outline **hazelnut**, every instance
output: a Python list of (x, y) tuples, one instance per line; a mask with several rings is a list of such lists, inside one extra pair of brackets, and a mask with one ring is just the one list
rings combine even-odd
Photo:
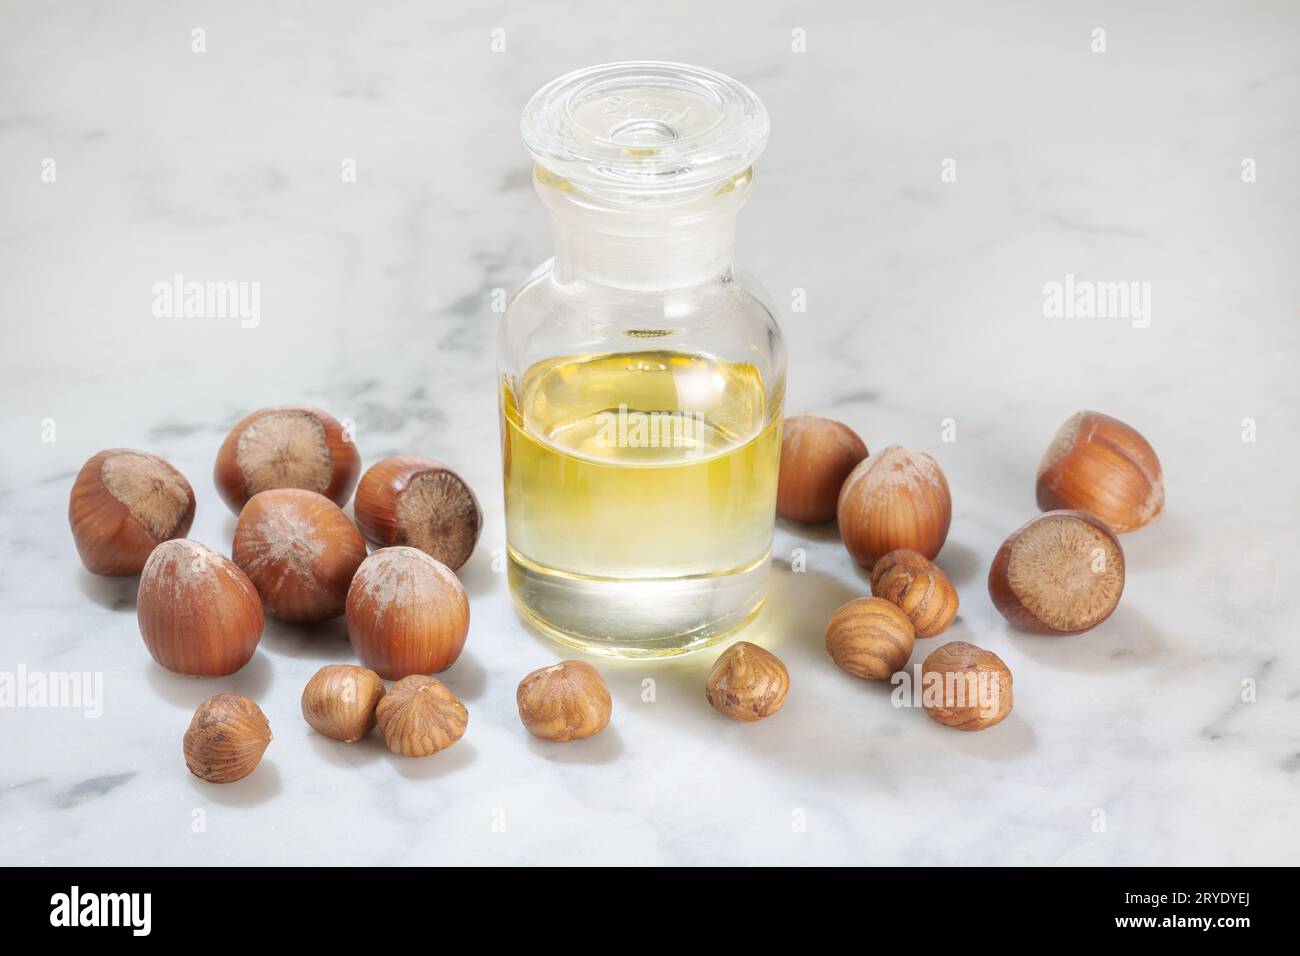
[(285, 488), (298, 488), (322, 494), (340, 506), (346, 503), (356, 484), (360, 468), (360, 455), (340, 423), (325, 412), (308, 406), (286, 406), (262, 409), (247, 416), (234, 426), (220, 447), (214, 468), (214, 479), (219, 495), (237, 515), (250, 498), (262, 491)]
[(346, 616), (350, 640), (361, 662), (385, 679), (394, 680), (413, 674), (425, 674), (444, 671), (453, 664), (463, 649), (469, 625), (469, 605), (464, 589), (452, 571), (422, 551), (409, 547), (393, 547), (377, 550), (361, 563), (346, 597)]
[(1012, 673), (997, 655), (969, 643), (957, 641), (945, 644), (930, 654), (922, 665), (922, 705), (928, 715), (937, 722), (964, 731), (978, 731), (1001, 722), (1013, 708)]
[(376, 708), (385, 693), (384, 683), (374, 671), (353, 665), (337, 664), (323, 666), (311, 679), (304, 689), (301, 700), (302, 714), (307, 723), (320, 734), (335, 740), (351, 742), (366, 736), (376, 725)]
[(482, 530), (483, 518), (477, 499), (467, 484), (452, 470), (434, 459), (411, 456), (393, 456), (381, 460), (366, 471), (358, 485), (354, 505), (357, 524), (367, 540), (378, 548), (405, 544), (417, 548), (456, 571), (470, 558)]
[(904, 667), (914, 648), (914, 627), (901, 609), (883, 598), (863, 597), (848, 602), (836, 611), (828, 624), (826, 638), (827, 649), (837, 666), (858, 677), (871, 680), (886, 680)]
[(137, 597), (138, 626), (147, 648), (159, 665), (173, 672), (193, 676), (224, 676), (239, 670), (251, 659), (259, 642), (264, 622), (261, 601), (253, 584), (231, 560), (200, 543), (187, 539), (173, 539), (159, 544), (150, 555), (141, 575)]
[(945, 542), (951, 519), (951, 500), (947, 482), (937, 463), (931, 456), (894, 445), (858, 464), (843, 483), (838, 502), (838, 519), (841, 536), (851, 555), (863, 566), (869, 568), (882, 556), (893, 550), (903, 548), (915, 550), (928, 559), (934, 559)]
[(933, 637), (945, 630), (951, 623), (958, 611), (958, 596), (956, 590), (941, 569), (917, 552), (905, 549), (888, 552), (875, 562), (871, 573), (872, 595), (884, 598), (899, 607), (912, 623), (917, 638)]
[(785, 419), (783, 428), (776, 510), (782, 517), (799, 522), (824, 522), (835, 518), (839, 493), (845, 479), (857, 464), (867, 457), (868, 451), (864, 442), (853, 430), (838, 421), (812, 416), (796, 416)]
[(1094, 515), (1079, 511), (1050, 511), (1032, 520), (1007, 538), (994, 558), (988, 577), (989, 594), (996, 608), (1017, 629), (1040, 634), (1073, 634), (1087, 631), (1107, 618), (1119, 603), (1125, 580), (1125, 564), (1122, 549), (1114, 532)]
[(467, 725), (468, 713), (465, 707), (441, 681), (424, 675), (411, 675), (399, 680), (379, 702), (376, 709), (377, 723), (388, 747), (394, 753), (409, 757), (422, 757), (450, 747), (464, 735)]
[(1093, 513), (1117, 533), (1132, 531), (1156, 520), (1164, 509), (1164, 492), (1161, 465), (1153, 449), (1143, 436), (1129, 425), (1098, 412), (1080, 411), (1065, 422), (1055, 435), (1039, 466), (1037, 474), (1037, 502), (1041, 510), (1074, 509)]
[(789, 673), (781, 660), (765, 649), (752, 643), (741, 641), (734, 644), (715, 661), (707, 680), (706, 695), (711, 705), (722, 714), (738, 721), (756, 721), (776, 713), (782, 706), (789, 690)]
[(340, 508), (324, 496), (309, 491), (288, 488), (261, 492), (253, 496), (241, 511), (234, 534), (232, 553), (234, 561), (249, 577), (261, 597), (266, 614), (277, 619), (298, 622), (323, 620), (343, 614), (350, 583), (367, 553), (363, 537)]
[(94, 574), (122, 576), (140, 573), (153, 548), (162, 541), (184, 536), (189, 531), (195, 514), (195, 496), (185, 477), (164, 460), (147, 452), (117, 448), (99, 452), (86, 462), (76, 477), (70, 495), (68, 516), (75, 544), (85, 568)]
[(591, 737), (599, 732), (608, 724), (612, 709), (612, 700), (606, 685), (596, 668), (586, 662), (567, 660), (532, 672), (523, 678), (517, 688), (516, 698), (520, 719), (529, 732), (542, 739), (561, 742)]
[(183, 749), (186, 764), (191, 773), (212, 783), (230, 783), (246, 777), (258, 766), (272, 737), (267, 719), (256, 703), (246, 697), (232, 693), (222, 693), (207, 699), (199, 705), (184, 736)]

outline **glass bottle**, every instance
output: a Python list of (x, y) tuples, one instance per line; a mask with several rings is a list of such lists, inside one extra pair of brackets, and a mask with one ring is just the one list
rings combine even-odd
[(773, 529), (786, 363), (781, 333), (765, 293), (732, 270), (736, 220), (752, 186), (752, 164), (766, 143), (769, 119), (760, 101), (742, 84), (713, 71), (671, 63), (633, 62), (594, 67), (563, 76), (537, 91), (524, 110), (521, 133), (535, 161), (534, 185), (552, 219), (555, 257), (535, 270), (510, 299), (500, 334), (499, 362), (509, 573), (511, 596), (525, 621), (562, 643), (617, 657), (655, 657), (689, 652), (714, 643), (754, 617), (766, 598)]

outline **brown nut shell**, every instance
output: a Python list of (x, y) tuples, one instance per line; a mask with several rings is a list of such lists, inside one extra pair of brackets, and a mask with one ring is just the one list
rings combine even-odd
[(838, 519), (841, 536), (850, 554), (864, 567), (871, 568), (879, 558), (891, 551), (902, 548), (914, 550), (932, 560), (945, 543), (951, 519), (951, 501), (949, 488), (942, 470), (931, 456), (895, 445), (862, 461), (845, 480), (838, 501)]
[(70, 492), (68, 517), (77, 551), (86, 569), (98, 575), (124, 576), (140, 573), (153, 549), (163, 541), (186, 536), (193, 522), (196, 501), (190, 484), (179, 471), (157, 455), (132, 449), (116, 448), (98, 452), (81, 467)]
[(337, 505), (322, 495), (299, 489), (278, 489), (258, 493), (251, 498), (240, 513), (232, 545), (233, 560), (250, 578), (262, 599), (266, 615), (282, 620), (296, 622), (319, 621), (344, 614), (347, 594), (356, 571), (367, 556), (366, 545), (359, 531)]
[(1065, 422), (1055, 435), (1038, 468), (1036, 486), (1038, 506), (1044, 511), (1064, 509), (1081, 510), (1097, 516), (1117, 533), (1125, 533), (1155, 522), (1163, 512), (1165, 498), (1161, 465), (1153, 448), (1137, 430), (1121, 421), (1095, 411), (1080, 411)]
[(399, 680), (379, 702), (376, 709), (377, 723), (388, 747), (393, 753), (409, 757), (423, 757), (450, 747), (463, 736), (467, 728), (468, 712), (460, 700), (438, 679), (422, 675), (411, 675)]
[(583, 661), (568, 660), (530, 672), (517, 686), (516, 699), (520, 720), (532, 735), (545, 740), (564, 742), (591, 737), (600, 732), (609, 722), (612, 710), (612, 700), (605, 682), (595, 667)]
[(357, 523), (362, 533), (371, 544), (380, 547), (403, 545), (418, 548), (455, 571), (469, 559), (481, 533), (483, 521), (482, 511), (474, 493), (458, 474), (436, 459), (403, 455), (384, 458), (365, 472), (357, 488), (354, 507)]
[(298, 488), (322, 494), (340, 506), (346, 503), (356, 485), (360, 469), (360, 454), (340, 423), (326, 412), (310, 406), (295, 405), (266, 408), (253, 412), (235, 425), (220, 447), (214, 468), (214, 481), (221, 498), (236, 515), (255, 494), (272, 489)]
[(349, 638), (361, 662), (389, 681), (415, 674), (427, 674), (444, 671), (454, 663), (464, 647), (469, 625), (470, 608), (463, 586), (450, 569), (418, 549), (402, 546), (376, 550), (359, 567), (347, 595), (346, 613)]
[(867, 446), (852, 429), (840, 422), (815, 416), (794, 416), (784, 420), (776, 508), (781, 517), (800, 522), (825, 522), (835, 518), (840, 490), (846, 478), (859, 463), (868, 456)]
[(912, 623), (917, 638), (927, 638), (935, 636), (947, 629), (957, 614), (959, 602), (957, 592), (944, 572), (917, 552), (908, 550), (895, 550), (881, 557), (872, 568), (872, 593), (889, 601), (899, 607)]
[(212, 783), (230, 783), (246, 777), (258, 766), (272, 737), (267, 719), (256, 703), (246, 697), (232, 693), (223, 693), (209, 698), (199, 705), (184, 736), (183, 751), (187, 768), (195, 775)]
[(861, 597), (848, 602), (836, 611), (828, 624), (826, 636), (827, 650), (838, 667), (858, 677), (871, 680), (887, 680), (906, 665), (914, 646), (914, 627), (903, 611), (889, 601), (876, 597)]
[(760, 720), (777, 712), (785, 702), (790, 682), (788, 670), (780, 659), (762, 647), (749, 642), (739, 641), (726, 650), (715, 662), (707, 679), (706, 696), (715, 710), (735, 720), (749, 722)]
[(995, 556), (989, 572), (988, 587), (993, 604), (1015, 628), (1032, 633), (1056, 635), (1076, 634), (1089, 630), (1106, 619), (1118, 604), (1124, 588), (1125, 566), (1123, 551), (1115, 533), (1096, 516), (1082, 511), (1057, 510), (1036, 517), (1007, 538)]
[(301, 699), (301, 711), (306, 722), (319, 733), (334, 740), (353, 742), (367, 735), (376, 725), (376, 707), (385, 694), (385, 686), (382, 680), (374, 671), (353, 665), (334, 664), (324, 666), (313, 676), (304, 689)]
[(1013, 700), (1011, 672), (997, 655), (969, 643), (957, 641), (945, 644), (930, 654), (923, 662), (921, 680), (922, 705), (928, 715), (937, 722), (964, 731), (980, 731), (1001, 722), (1012, 710)]
[(159, 665), (174, 672), (191, 676), (224, 676), (239, 670), (252, 658), (260, 639), (264, 623), (262, 603), (253, 584), (231, 560), (200, 543), (187, 539), (173, 539), (159, 544), (151, 554), (141, 574), (137, 598), (138, 625), (146, 647)]

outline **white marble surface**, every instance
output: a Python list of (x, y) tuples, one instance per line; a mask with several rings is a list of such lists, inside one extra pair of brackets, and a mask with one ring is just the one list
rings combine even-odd
[[(1290, 863), (1300, 848), (1300, 666), (1296, 659), (1299, 217), (1296, 8), (1292, 3), (1105, 5), (1088, 10), (1025, 3), (922, 5), (735, 2), (701, 16), (698, 2), (532, 4), (0, 2), (0, 430), (1, 670), (103, 672), (103, 717), (56, 709), (0, 709), (0, 864), (434, 863), (758, 863), (1055, 864)], [(855, 426), (873, 449), (897, 441), (937, 455), (955, 492), (953, 529), (941, 559), (962, 591), (962, 616), (949, 635), (994, 649), (1015, 671), (1015, 714), (985, 734), (953, 733), (833, 668), (822, 647), (823, 622), (840, 602), (867, 589), (831, 531), (779, 526), (773, 600), (749, 634), (788, 661), (794, 689), (778, 717), (751, 727), (717, 717), (703, 699), (708, 658), (668, 665), (602, 665), (616, 700), (611, 728), (580, 746), (534, 743), (514, 715), (515, 682), (562, 654), (518, 624), (491, 558), (502, 543), (491, 290), (512, 287), (550, 253), (544, 213), (531, 191), (516, 116), (535, 86), (580, 64), (647, 56), (708, 64), (748, 81), (770, 107), (774, 134), (742, 225), (741, 258), (785, 306), (804, 288), (808, 312), (784, 315), (791, 361), (789, 410), (829, 413)], [(65, 522), (67, 490), (80, 463), (103, 446), (138, 446), (164, 455), (190, 477), (200, 500), (192, 536), (226, 550), (233, 526), (208, 477), (220, 437), (248, 409), (297, 400), (355, 419), (364, 459), (410, 450), (448, 459), (478, 488), (488, 514), (483, 542), (463, 574), (474, 612), (467, 652), (445, 678), (471, 709), (468, 736), (451, 751), (419, 762), (390, 756), (377, 738), (349, 747), (315, 737), (297, 714), (300, 688), (321, 663), (351, 659), (341, 620), (314, 630), (270, 624), (254, 662), (232, 679), (189, 681), (155, 667), (136, 633), (133, 580), (97, 579), (80, 569)], [(1139, 425), (1163, 457), (1170, 507), (1161, 523), (1124, 539), (1131, 574), (1121, 608), (1093, 634), (1053, 641), (1010, 632), (988, 602), (982, 577), (1002, 536), (1034, 514), (1033, 469), (1055, 426), (1080, 407), (1095, 407)], [(198, 700), (229, 688), (259, 700), (276, 734), (263, 766), (243, 784), (215, 788), (185, 772), (179, 741)], [(174, 275), (261, 282), (261, 324), (153, 317), (151, 286)], [(1042, 286), (1065, 276), (1152, 283), (1152, 321), (1044, 318)], [(1092, 28), (1106, 29), (1107, 53), (1090, 53)], [(207, 53), (191, 53), (191, 29), (206, 29)], [(788, 570), (793, 549), (806, 548), (807, 572)], [(943, 159), (956, 159), (957, 182), (940, 181)], [(941, 442), (942, 419), (956, 420), (957, 442)], [(657, 681), (657, 701), (641, 702), (643, 678)], [(1256, 160), (1257, 182), (1242, 182), (1242, 159)], [(505, 29), (506, 53), (490, 52), (495, 28)], [(1257, 701), (1241, 702), (1244, 679), (1257, 681)], [(806, 53), (790, 50), (794, 29), (806, 30)]]

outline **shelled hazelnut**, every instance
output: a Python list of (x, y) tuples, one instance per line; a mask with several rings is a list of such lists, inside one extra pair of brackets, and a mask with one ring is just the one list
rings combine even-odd
[(350, 640), (361, 662), (385, 679), (394, 680), (414, 674), (426, 674), (444, 671), (454, 663), (464, 646), (469, 626), (469, 603), (463, 588), (453, 571), (418, 549), (401, 546), (377, 550), (364, 560), (356, 572), (346, 598), (346, 616)]
[(195, 516), (195, 498), (190, 484), (180, 472), (157, 455), (131, 449), (117, 448), (98, 452), (83, 465), (74, 482), (70, 495), (68, 515), (74, 541), (84, 566), (92, 573), (115, 576), (135, 575), (141, 571), (153, 548), (163, 541), (186, 536)]
[(882, 555), (899, 548), (915, 550), (928, 559), (934, 559), (945, 542), (951, 519), (951, 497), (944, 474), (932, 456), (893, 445), (857, 465), (844, 482), (838, 501), (838, 521), (842, 538), (851, 555), (864, 567), (871, 568)]
[(286, 488), (261, 492), (253, 496), (242, 509), (233, 535), (232, 554), (235, 563), (247, 574), (261, 597), (266, 613), (275, 619), (297, 622), (324, 620), (344, 614), (347, 594), (354, 576), (367, 554), (363, 537), (341, 509), (328, 498), (306, 490)]
[(783, 427), (776, 509), (781, 517), (800, 522), (824, 522), (835, 518), (839, 493), (846, 477), (869, 454), (866, 445), (852, 429), (838, 421), (814, 416), (795, 416), (786, 419)]
[(520, 719), (529, 732), (542, 739), (563, 742), (590, 737), (600, 732), (608, 724), (612, 710), (612, 700), (607, 687), (599, 672), (591, 665), (580, 661), (568, 660), (530, 672), (517, 686), (516, 699)]
[(159, 544), (151, 554), (141, 574), (137, 598), (138, 625), (146, 647), (159, 665), (173, 672), (193, 676), (224, 676), (239, 670), (251, 659), (259, 642), (264, 623), (262, 603), (252, 582), (230, 559), (190, 539), (173, 539)]
[(871, 579), (873, 595), (884, 598), (899, 607), (912, 623), (918, 638), (933, 637), (946, 630), (956, 616), (959, 602), (956, 590), (941, 569), (917, 552), (905, 549), (892, 551), (878, 559), (872, 569)]
[(470, 558), (482, 529), (483, 519), (477, 498), (463, 479), (448, 467), (431, 458), (401, 455), (384, 458), (365, 472), (357, 489), (354, 506), (357, 523), (367, 540), (378, 547), (405, 545), (417, 548), (456, 571)]
[(450, 747), (464, 735), (469, 715), (465, 707), (441, 681), (424, 675), (411, 675), (399, 680), (379, 702), (376, 708), (377, 723), (389, 749), (396, 754), (409, 757), (423, 757)]
[(1068, 509), (1084, 511), (1097, 516), (1117, 533), (1129, 532), (1155, 521), (1164, 509), (1164, 491), (1161, 465), (1155, 451), (1139, 432), (1127, 424), (1098, 412), (1080, 411), (1065, 422), (1055, 435), (1038, 468), (1036, 485), (1038, 506), (1043, 510)]
[(829, 621), (826, 636), (827, 650), (838, 667), (858, 677), (871, 680), (886, 680), (904, 667), (914, 648), (914, 628), (907, 616), (895, 605), (879, 597), (864, 597), (852, 600), (838, 609)]
[(246, 697), (232, 693), (223, 693), (207, 699), (199, 705), (184, 736), (183, 749), (186, 765), (193, 774), (210, 782), (223, 784), (239, 780), (247, 776), (258, 766), (272, 738), (268, 721), (256, 703)]
[(272, 489), (297, 488), (322, 494), (340, 506), (346, 503), (356, 484), (360, 468), (360, 455), (340, 423), (325, 412), (309, 406), (282, 406), (262, 409), (252, 413), (235, 425), (220, 447), (214, 468), (214, 480), (220, 496), (236, 515), (255, 494)]
[(785, 702), (790, 682), (788, 670), (778, 657), (756, 644), (739, 641), (726, 650), (715, 662), (707, 679), (706, 696), (712, 706), (720, 713), (735, 720), (749, 722), (760, 720), (777, 712)]
[(1125, 583), (1125, 560), (1116, 534), (1094, 515), (1080, 511), (1060, 510), (1039, 515), (1008, 537), (999, 549), (990, 568), (988, 583), (990, 596), (996, 608), (1016, 628), (1033, 633), (1063, 635), (1085, 632), (1105, 620), (1119, 603)]
[(1001, 722), (1012, 710), (1013, 700), (1011, 672), (997, 655), (969, 643), (957, 641), (945, 644), (930, 654), (922, 665), (922, 705), (928, 715), (937, 722), (964, 731), (980, 731)]
[(301, 711), (306, 722), (319, 733), (334, 740), (353, 742), (367, 735), (376, 725), (376, 707), (385, 694), (385, 684), (374, 671), (353, 665), (334, 664), (321, 667), (305, 687), (301, 699)]

